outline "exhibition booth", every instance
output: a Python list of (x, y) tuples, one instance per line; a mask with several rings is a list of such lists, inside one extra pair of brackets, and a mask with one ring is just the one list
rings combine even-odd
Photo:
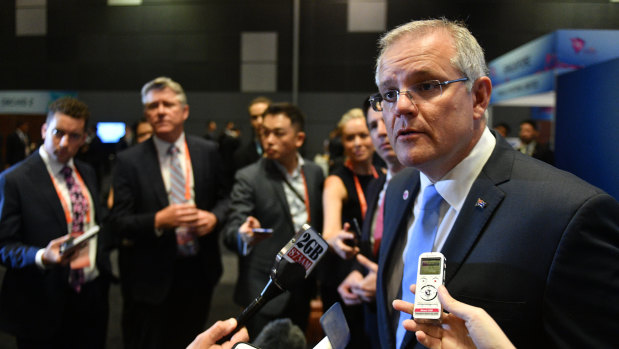
[(519, 47), (488, 63), (493, 86), (490, 115), (496, 114), (495, 108), (504, 106), (529, 108), (528, 115), (551, 128), (551, 141), (554, 145), (556, 166), (569, 171), (605, 190), (619, 199), (619, 182), (614, 179), (619, 173), (619, 143), (615, 140), (619, 131), (619, 95), (616, 91), (616, 82), (619, 75), (619, 30), (557, 30)]

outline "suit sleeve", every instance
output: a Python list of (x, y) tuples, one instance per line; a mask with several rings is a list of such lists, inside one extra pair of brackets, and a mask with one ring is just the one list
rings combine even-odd
[(212, 167), (216, 166), (210, 170), (216, 177), (216, 184), (217, 190), (216, 199), (216, 203), (210, 211), (217, 217), (218, 225), (225, 221), (228, 208), (229, 205), (228, 194), (230, 188), (229, 179), (227, 182), (224, 176), (224, 172), (220, 155), (216, 147), (212, 147), (209, 153), (209, 158), (204, 160)]
[(227, 248), (238, 253), (243, 253), (240, 249), (238, 228), (245, 222), (247, 217), (253, 214), (255, 205), (255, 193), (253, 186), (252, 176), (245, 169), (237, 172), (232, 190), (230, 196), (230, 207), (226, 223), (224, 229), (224, 241)]
[(8, 180), (6, 175), (0, 175), (0, 260), (2, 264), (10, 268), (23, 268), (29, 266), (35, 265), (35, 258), (38, 247), (27, 245), (22, 243), (21, 223), (22, 219), (21, 201), (15, 184)]
[(565, 230), (549, 272), (544, 300), (544, 325), (553, 343), (558, 347), (583, 347), (608, 348), (616, 346), (617, 317), (619, 308), (619, 203), (606, 194), (599, 194), (585, 201), (573, 216)]
[(130, 158), (119, 156), (117, 162), (113, 178), (114, 202), (110, 219), (112, 225), (115, 232), (122, 237), (133, 239), (139, 238), (141, 232), (151, 232), (150, 237), (155, 237), (154, 233), (155, 229), (154, 224), (156, 212), (137, 213), (136, 204), (136, 198), (138, 198), (137, 188), (140, 188), (137, 170)]

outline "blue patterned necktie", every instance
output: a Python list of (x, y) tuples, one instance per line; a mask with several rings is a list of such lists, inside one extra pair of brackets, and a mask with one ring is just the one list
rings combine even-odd
[[(186, 180), (188, 180), (183, 172), (179, 158), (180, 151), (173, 143), (168, 150), (168, 155), (171, 157), (170, 162), (170, 202), (173, 204), (180, 204), (189, 201), (185, 198), (186, 184)], [(192, 256), (197, 254), (198, 250), (198, 245), (194, 235), (185, 227), (178, 227), (175, 229), (177, 244), (177, 250), (179, 255), (184, 256)]]
[[(64, 166), (61, 170), (65, 180), (69, 193), (72, 210), (72, 216), (71, 235), (74, 237), (81, 235), (84, 231), (84, 222), (86, 214), (88, 210), (88, 201), (83, 194), (80, 185), (76, 182), (72, 172), (74, 171), (68, 166)], [(74, 290), (79, 293), (85, 281), (84, 276), (84, 271), (81, 269), (71, 269), (69, 277), (69, 283)]]
[[(419, 254), (426, 252), (431, 252), (435, 238), (438, 226), (440, 205), (443, 199), (437, 191), (434, 185), (428, 185), (424, 191), (419, 216), (415, 219), (410, 237), (410, 241), (407, 242), (408, 248), (405, 258), (404, 265), (402, 286), (402, 300), (412, 303), (414, 302), (414, 296), (409, 289), (410, 285), (416, 283)], [(403, 326), (403, 321), (411, 318), (411, 315), (401, 311), (396, 334), (397, 349), (401, 347), (406, 331)]]

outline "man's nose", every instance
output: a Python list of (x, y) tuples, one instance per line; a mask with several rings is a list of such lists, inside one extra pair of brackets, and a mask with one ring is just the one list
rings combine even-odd
[(378, 135), (382, 137), (386, 137), (387, 135), (386, 125), (385, 125), (384, 121), (380, 120), (377, 123), (377, 131)]
[(69, 141), (69, 136), (70, 135), (66, 134), (61, 137), (59, 145), (63, 147), (66, 147), (68, 145)]
[(407, 92), (401, 92), (398, 96), (395, 107), (395, 115), (401, 115), (411, 113), (418, 113), (418, 108), (412, 96)]
[(160, 115), (161, 114), (165, 113), (165, 105), (164, 107), (163, 103), (159, 103), (157, 107), (157, 111)]

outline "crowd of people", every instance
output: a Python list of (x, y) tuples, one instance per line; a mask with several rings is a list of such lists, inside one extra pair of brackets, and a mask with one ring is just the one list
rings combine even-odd
[[(0, 261), (7, 269), (0, 296), (0, 328), (14, 335), (19, 348), (104, 348), (107, 330), (109, 285), (112, 280), (109, 251), (117, 248), (122, 294), (122, 329), (124, 348), (224, 348), (259, 337), (268, 325), (285, 317), (302, 331), (308, 327), (311, 300), (319, 296), (325, 309), (340, 301), (351, 333), (350, 348), (476, 347), (480, 348), (549, 347), (613, 347), (619, 304), (619, 219), (619, 203), (603, 191), (534, 158), (544, 152), (535, 141), (535, 123), (521, 124), (522, 149), (514, 150), (498, 132), (488, 129), (486, 113), (492, 90), (482, 49), (470, 32), (461, 24), (441, 19), (411, 22), (389, 31), (380, 41), (375, 76), (378, 91), (342, 115), (332, 139), (342, 147), (324, 168), (301, 156), (300, 149), (307, 138), (304, 113), (294, 104), (258, 98), (247, 107), (253, 133), (246, 144), (227, 148), (226, 142), (239, 142), (233, 125), (215, 141), (215, 125), (210, 125), (204, 137), (189, 134), (184, 127), (190, 107), (181, 84), (165, 76), (146, 82), (141, 91), (144, 116), (115, 158), (110, 194), (102, 201), (94, 169), (77, 156), (86, 140), (90, 114), (86, 105), (73, 97), (53, 101), (42, 129), (43, 145), (0, 174)], [(204, 331), (214, 288), (223, 273), (218, 236), (239, 257), (239, 273), (233, 296), (238, 307), (245, 307), (263, 290), (277, 253), (305, 223), (315, 228), (329, 244), (329, 252), (312, 275), (266, 304), (235, 334), (236, 319), (219, 321)], [(445, 311), (436, 322), (415, 322), (413, 305), (418, 255), (440, 250), (447, 259), (445, 285), (437, 288), (437, 296)], [(97, 226), (100, 232), (74, 248), (66, 247)], [(435, 222), (427, 225), (426, 215), (433, 215)]]

